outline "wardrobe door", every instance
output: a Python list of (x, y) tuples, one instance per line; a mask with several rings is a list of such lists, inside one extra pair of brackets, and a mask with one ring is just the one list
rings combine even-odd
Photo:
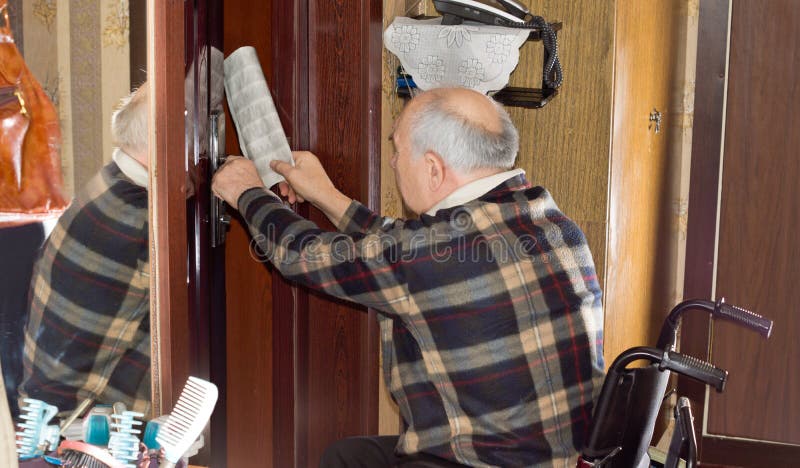
[[(800, 93), (794, 79), (800, 72), (797, 55), (800, 50), (800, 4), (792, 0), (770, 1), (742, 0), (733, 2), (728, 12), (726, 1), (713, 17), (701, 2), (701, 33), (698, 51), (715, 42), (718, 56), (707, 63), (717, 63), (717, 69), (704, 68), (703, 80), (715, 82), (724, 62), (724, 34), (704, 36), (713, 21), (716, 31), (727, 31), (729, 43), (727, 97), (723, 121), (721, 100), (701, 100), (701, 53), (698, 54), (698, 113), (704, 105), (712, 109), (699, 115), (698, 125), (717, 124), (706, 129), (719, 142), (724, 137), (721, 158), (719, 143), (707, 149), (708, 142), (697, 142), (693, 165), (693, 201), (702, 197), (715, 203), (690, 205), (690, 230), (706, 221), (705, 233), (694, 231), (689, 240), (697, 252), (715, 263), (697, 262), (691, 267), (687, 256), (687, 293), (718, 297), (766, 316), (774, 321), (773, 336), (768, 340), (728, 323), (685, 322), (681, 348), (703, 357), (708, 349), (711, 362), (731, 372), (724, 394), (695, 392), (701, 406), (696, 409), (696, 422), (704, 421), (701, 460), (705, 462), (750, 466), (795, 466), (800, 455), (800, 375), (795, 371), (800, 355), (800, 345), (796, 335), (800, 327), (794, 293), (800, 277), (800, 253), (795, 234), (800, 228), (800, 200), (796, 193), (796, 182), (800, 175), (800, 161), (797, 157)], [(703, 90), (703, 96), (721, 96), (719, 84)], [(715, 178), (721, 174), (718, 204)], [(712, 229), (718, 211), (719, 219), (716, 234)], [(709, 176), (704, 182), (700, 178), (704, 173)]]

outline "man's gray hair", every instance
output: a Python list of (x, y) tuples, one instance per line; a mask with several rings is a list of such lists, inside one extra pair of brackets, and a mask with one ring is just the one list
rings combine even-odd
[(147, 81), (126, 97), (122, 98), (111, 119), (111, 132), (114, 144), (122, 149), (142, 153), (147, 151), (148, 143), (148, 90)]
[(501, 121), (502, 130), (498, 133), (488, 129), (460, 113), (442, 96), (433, 96), (412, 118), (409, 128), (410, 143), (413, 155), (418, 157), (428, 151), (432, 151), (440, 155), (448, 166), (459, 171), (467, 173), (476, 169), (493, 168), (509, 169), (513, 167), (519, 148), (519, 134), (504, 107), (492, 99), (488, 98), (494, 105)]

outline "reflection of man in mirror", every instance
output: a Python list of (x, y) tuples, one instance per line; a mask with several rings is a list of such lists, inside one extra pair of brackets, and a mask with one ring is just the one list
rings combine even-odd
[(77, 195), (72, 204), (62, 216), (46, 242), (32, 277), (30, 315), (25, 331), (24, 374), (19, 396), (38, 399), (57, 406), (61, 412), (73, 410), (83, 399), (92, 398), (97, 403), (125, 402), (129, 410), (148, 412), (150, 404), (149, 262), (148, 257), (148, 95), (146, 83), (122, 101), (112, 117), (111, 127), (115, 145), (112, 162), (106, 165)]

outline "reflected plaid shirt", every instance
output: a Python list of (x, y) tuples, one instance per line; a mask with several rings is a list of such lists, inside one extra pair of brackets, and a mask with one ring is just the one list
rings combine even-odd
[(114, 163), (109, 163), (88, 183), (61, 217), (46, 243), (32, 278), (30, 315), (25, 329), (24, 376), (20, 389), (21, 397), (29, 396), (57, 406), (62, 413), (71, 410), (84, 398), (93, 397), (99, 403), (125, 402), (129, 409), (148, 413), (150, 406), (149, 259), (148, 254), (148, 190), (131, 182)]
[(355, 201), (349, 207), (336, 232), (326, 232), (291, 211), (263, 189), (250, 189), (237, 202), (261, 251), (288, 278), (315, 289), (377, 309), (381, 328), (384, 376), (404, 422), (397, 449), (401, 453), (424, 452), (472, 466), (575, 466), (603, 378), (601, 293), (586, 239), (576, 224), (562, 214), (547, 191), (540, 187), (533, 188), (518, 174), (476, 200), (412, 220), (383, 219)]

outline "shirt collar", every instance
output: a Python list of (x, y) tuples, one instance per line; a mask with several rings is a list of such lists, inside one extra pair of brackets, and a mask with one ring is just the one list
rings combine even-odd
[(438, 210), (445, 209), (461, 205), (479, 198), (504, 182), (526, 172), (522, 169), (514, 169), (478, 179), (468, 183), (456, 189), (426, 212), (429, 216), (434, 216)]
[(118, 148), (114, 148), (112, 155), (113, 160), (117, 165), (122, 173), (127, 177), (135, 184), (148, 189), (149, 181), (149, 176), (147, 168), (125, 152)]

